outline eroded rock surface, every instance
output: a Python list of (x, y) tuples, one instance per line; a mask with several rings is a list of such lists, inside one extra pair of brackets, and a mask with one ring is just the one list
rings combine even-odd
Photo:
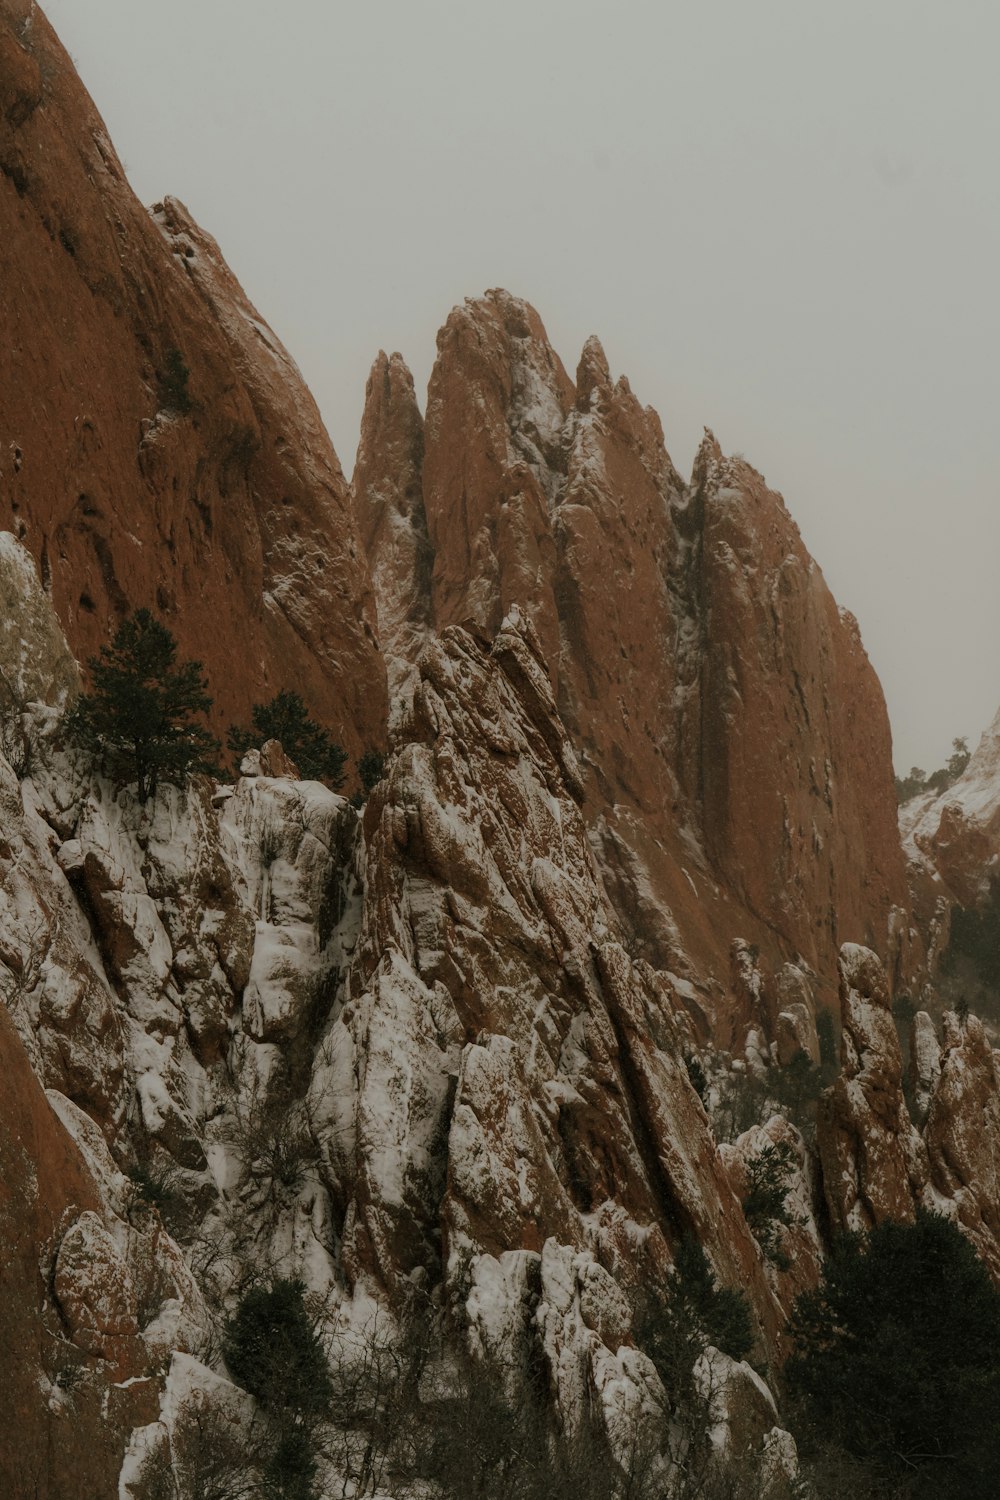
[(954, 1205), (955, 1215), (996, 1277), (1000, 1277), (1000, 1076), (997, 1053), (992, 1049), (981, 1022), (973, 1015), (962, 1021), (951, 1011), (944, 1016), (942, 1044), (937, 1077), (930, 1071), (931, 1092), (925, 1131), (932, 1187)]

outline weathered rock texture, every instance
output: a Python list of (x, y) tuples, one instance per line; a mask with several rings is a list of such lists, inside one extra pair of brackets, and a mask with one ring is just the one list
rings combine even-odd
[(0, 295), (0, 526), (15, 531), (32, 551), (75, 655), (82, 660), (99, 649), (124, 611), (152, 607), (177, 636), (183, 655), (204, 660), (220, 728), (282, 688), (297, 690), (351, 751), (382, 741), (386, 705), (385, 670), (376, 644), (370, 588), (341, 471), (312, 399), (292, 361), (242, 293), (213, 242), (172, 199), (148, 213), (135, 200), (101, 121), (39, 9), (25, 0), (1, 0), (0, 16), (0, 234), (4, 265)]
[(85, 1405), (60, 1389), (60, 1375), (84, 1362), (84, 1353), (61, 1326), (47, 1295), (39, 1261), (77, 1215), (97, 1204), (97, 1191), (77, 1150), (51, 1110), (4, 1007), (0, 1005), (0, 1047), (4, 1084), (0, 1097), (0, 1235), (3, 1245), (2, 1335), (4, 1346), (4, 1376), (0, 1386), (0, 1484), (8, 1495), (69, 1495), (75, 1482), (84, 1492), (113, 1493), (120, 1462), (122, 1426), (101, 1423), (100, 1392), (87, 1392)]
[[(685, 1018), (665, 980), (626, 955), (587, 843), (576, 762), (551, 696), (546, 665), (530, 623), (513, 614), (489, 647), (453, 626), (421, 657), (414, 740), (400, 754), (367, 811), (368, 881), (351, 999), (325, 1043), (335, 1077), (360, 1079), (355, 1115), (366, 1134), (332, 1133), (329, 1147), (340, 1190), (351, 1198), (345, 1228), (344, 1261), (392, 1286), (419, 1265), (437, 1274), (443, 1226), (446, 1275), (459, 1283), (479, 1256), (525, 1250), (540, 1254), (548, 1240), (588, 1250), (626, 1287), (667, 1264), (678, 1234), (696, 1231), (726, 1279), (754, 1288), (760, 1317), (772, 1336), (776, 1326), (757, 1255), (714, 1149), (706, 1118), (679, 1056)], [(372, 1155), (372, 1130), (385, 1145)], [(405, 1160), (419, 1141), (424, 1153)]]
[(931, 1182), (937, 1192), (954, 1203), (956, 1216), (997, 1278), (1000, 1274), (1000, 1082), (997, 1053), (991, 1048), (980, 1021), (972, 1015), (963, 1022), (950, 1011), (943, 1020), (943, 1042), (938, 1062), (939, 1071), (933, 1082), (925, 1133), (930, 1163)]
[[(471, 619), (490, 635), (513, 604), (525, 611), (537, 634), (559, 708), (581, 759), (588, 825), (609, 889), (633, 941), (657, 964), (683, 974), (687, 963), (725, 983), (729, 939), (741, 934), (780, 958), (801, 955), (821, 973), (831, 971), (840, 942), (850, 937), (889, 952), (891, 910), (907, 901), (895, 816), (888, 723), (879, 686), (850, 617), (840, 613), (779, 498), (745, 462), (724, 459), (713, 437), (705, 438), (690, 487), (681, 482), (665, 449), (659, 418), (637, 401), (624, 378), (613, 383), (598, 341), (587, 341), (574, 383), (559, 361), (533, 308), (497, 290), (454, 311), (439, 336), (422, 443), (408, 377), (398, 360), (378, 363), (369, 386), (358, 493), (390, 651), (414, 662), (416, 620), (439, 629)], [(727, 1019), (708, 986), (700, 1005), (722, 1027)], [(428, 545), (434, 565), (427, 593)]]
[(369, 375), (360, 440), (352, 483), (354, 505), (361, 537), (371, 565), (378, 606), (378, 625), (389, 677), (390, 709), (397, 715), (405, 711), (410, 676), (428, 633), (430, 618), (430, 580), (433, 557), (428, 536), (422, 493), (423, 424), (409, 370), (397, 353), (388, 358), (381, 351)]
[[(114, 1493), (124, 1445), (133, 1426), (154, 1418), (160, 1393), (156, 1374), (165, 1350), (188, 1347), (207, 1325), (200, 1293), (178, 1247), (141, 1205), (119, 1166), (133, 1159), (125, 1096), (143, 1085), (137, 1070), (160, 1045), (117, 1002), (89, 928), (52, 853), (53, 838), (26, 783), (23, 801), (5, 758), (0, 755), (0, 1039), (4, 1084), (0, 1106), (0, 1235), (2, 1239), (5, 1372), (0, 1387), (0, 1480), (4, 1494), (49, 1497)], [(175, 1138), (179, 1159), (185, 1142)]]

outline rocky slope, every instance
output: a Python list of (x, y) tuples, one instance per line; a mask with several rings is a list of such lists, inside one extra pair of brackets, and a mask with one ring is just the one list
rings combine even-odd
[(941, 793), (923, 793), (900, 807), (899, 823), (907, 867), (912, 918), (928, 954), (928, 969), (952, 1003), (963, 997), (990, 1018), (994, 1040), (1000, 1000), (996, 955), (1000, 886), (1000, 714), (983, 735), (962, 776)]
[(295, 364), (238, 287), (213, 240), (171, 199), (147, 213), (133, 196), (103, 124), (34, 0), (3, 0), (0, 4), (0, 228), (5, 268), (0, 293), (0, 507), (4, 524), (30, 547), (75, 655), (82, 660), (103, 645), (124, 611), (147, 605), (167, 621), (186, 655), (204, 660), (220, 728), (284, 687), (299, 691), (353, 752), (383, 740), (386, 702), (385, 670), (376, 642), (371, 592), (339, 463)]
[[(579, 817), (580, 779), (531, 626), (512, 615), (491, 646), (452, 628), (423, 659), (408, 740), (360, 821), (347, 803), (317, 784), (251, 774), (227, 792), (163, 790), (149, 809), (82, 777), (58, 743), (57, 718), (37, 701), (24, 717), (33, 774), (19, 781), (3, 760), (5, 842), (1, 878), (6, 1052), (15, 1079), (5, 1152), (19, 1269), (11, 1302), (28, 1331), (25, 1378), (4, 1387), (4, 1399), (19, 1401), (30, 1443), (0, 1451), (14, 1493), (31, 1479), (40, 1495), (64, 1494), (99, 1413), (103, 1431), (87, 1462), (118, 1461), (131, 1429), (135, 1454), (159, 1440), (158, 1400), (170, 1397), (169, 1362), (186, 1353), (211, 1361), (219, 1316), (248, 1276), (296, 1272), (349, 1322), (375, 1297), (398, 1309), (413, 1285), (425, 1285), (465, 1323), (474, 1346), (507, 1350), (524, 1340), (544, 1363), (567, 1428), (581, 1424), (587, 1390), (597, 1392), (609, 1438), (657, 1402), (657, 1376), (628, 1333), (637, 1287), (666, 1270), (679, 1234), (696, 1232), (726, 1280), (753, 1288), (761, 1351), (774, 1350), (782, 1316), (680, 1056), (686, 1021), (665, 981), (623, 949)], [(278, 1132), (299, 1154), (287, 1179), (272, 1175), (266, 1144)], [(7, 542), (5, 586), (31, 579), (23, 557)], [(51, 677), (67, 655), (60, 645), (51, 661), (27, 661), (32, 682)], [(76, 1435), (53, 1462), (43, 1457), (63, 1417)], [(45, 608), (39, 585), (28, 583), (26, 610)], [(150, 1182), (169, 1185), (168, 1197), (148, 1198)]]
[[(493, 638), (449, 626), (423, 651), (401, 743), (361, 816), (323, 786), (259, 772), (281, 766), (275, 749), (250, 758), (235, 788), (163, 789), (148, 809), (87, 774), (61, 746), (55, 712), (36, 701), (22, 721), (32, 760), (19, 779), (2, 759), (4, 844), (0, 861), (5, 1057), (12, 1082), (3, 1123), (10, 1321), (22, 1364), (3, 1388), (2, 1430), (17, 1422), (23, 1443), (0, 1445), (0, 1469), (11, 1493), (72, 1495), (81, 1472), (104, 1494), (121, 1463), (125, 1495), (148, 1497), (151, 1460), (181, 1463), (195, 1399), (217, 1410), (242, 1401), (219, 1369), (219, 1324), (250, 1279), (301, 1275), (325, 1309), (332, 1353), (381, 1306), (400, 1318), (419, 1288), (479, 1357), (537, 1372), (568, 1435), (598, 1430), (621, 1458), (638, 1431), (664, 1422), (664, 1393), (634, 1323), (644, 1288), (663, 1283), (682, 1235), (695, 1235), (722, 1281), (750, 1295), (760, 1359), (774, 1366), (791, 1298), (817, 1273), (825, 1218), (857, 1228), (929, 1203), (956, 1215), (1000, 1273), (1000, 1196), (989, 1165), (1000, 1135), (996, 1063), (975, 1022), (947, 1021), (942, 1044), (926, 1034), (919, 1055), (926, 1124), (921, 1134), (904, 1110), (900, 1056), (883, 969), (870, 951), (846, 947), (841, 962), (844, 1073), (821, 1109), (818, 1156), (779, 1118), (720, 1149), (684, 1062), (694, 1027), (669, 978), (629, 951), (586, 835), (582, 779), (531, 621), (512, 609)], [(792, 1143), (796, 1256), (786, 1271), (769, 1263), (741, 1210), (747, 1164), (769, 1140)], [(772, 1401), (749, 1370), (728, 1366), (715, 1378), (738, 1453), (772, 1469), (777, 1496), (793, 1462)], [(2, 663), (22, 699), (32, 683), (72, 688), (68, 656), (51, 617), (38, 646)], [(48, 608), (23, 552), (4, 542), (3, 588), (23, 588), (25, 618)]]

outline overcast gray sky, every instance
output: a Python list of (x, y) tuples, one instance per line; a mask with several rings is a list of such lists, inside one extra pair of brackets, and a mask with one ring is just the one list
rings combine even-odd
[(49, 0), (45, 7), (103, 114), (140, 198), (178, 195), (219, 242), (246, 289), (298, 360), (322, 408), (345, 469), (352, 469), (367, 370), (378, 348), (401, 349), (425, 389), (437, 330), (454, 303), (498, 284), (533, 301), (571, 371), (587, 334), (599, 333), (611, 363), (661, 415), (674, 461), (686, 473), (705, 424), (729, 451), (742, 451), (781, 492), (841, 604), (855, 611), (890, 704), (898, 767), (940, 765), (957, 733), (976, 740), (1000, 704), (1000, 481), (995, 449), (1000, 343), (1000, 192), (998, 188), (1000, 5), (984, 0), (420, 0)]

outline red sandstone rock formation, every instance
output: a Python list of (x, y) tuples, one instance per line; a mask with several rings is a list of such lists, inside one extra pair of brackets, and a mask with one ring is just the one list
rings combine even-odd
[(152, 607), (177, 635), (182, 653), (204, 661), (220, 728), (281, 688), (297, 690), (350, 751), (382, 741), (385, 717), (385, 673), (375, 639), (370, 589), (340, 468), (313, 402), (293, 362), (242, 293), (213, 242), (172, 199), (148, 214), (135, 200), (101, 121), (42, 13), (26, 0), (0, 2), (0, 325), (0, 526), (15, 531), (33, 551), (72, 648), (80, 659), (96, 651), (124, 611)]
[[(691, 488), (683, 486), (664, 448), (660, 420), (636, 400), (624, 378), (613, 384), (598, 341), (587, 341), (574, 385), (550, 346), (536, 312), (503, 291), (455, 309), (441, 332), (429, 391), (422, 460), (409, 379), (401, 365), (377, 364), (364, 423), (359, 502), (373, 494), (422, 496), (434, 566), (428, 613), (436, 629), (471, 618), (490, 634), (513, 603), (525, 610), (538, 635), (562, 715), (582, 756), (590, 829), (610, 891), (634, 941), (657, 963), (683, 973), (687, 962), (725, 982), (729, 939), (739, 934), (770, 950), (771, 958), (800, 956), (827, 975), (844, 937), (889, 951), (891, 908), (907, 904), (896, 823), (888, 724), (882, 694), (851, 619), (837, 608), (782, 502), (746, 463), (726, 460), (710, 435), (700, 451)], [(394, 650), (412, 657), (418, 643), (395, 625), (400, 598), (413, 619), (427, 560), (422, 527), (399, 521), (399, 499), (387, 500), (366, 535)], [(700, 1008), (725, 1029), (727, 1006), (703, 986)]]
[[(4, 1377), (0, 1387), (0, 1484), (5, 1494), (50, 1496), (69, 1492), (62, 1485), (78, 1472), (81, 1482), (112, 1493), (120, 1464), (121, 1431), (102, 1433), (98, 1396), (95, 1409), (74, 1419), (70, 1411), (49, 1411), (38, 1389), (40, 1371), (54, 1383), (59, 1355), (82, 1359), (73, 1347), (63, 1352), (45, 1326), (46, 1297), (38, 1263), (45, 1247), (58, 1240), (59, 1227), (98, 1202), (96, 1190), (76, 1149), (50, 1109), (4, 1007), (0, 1005), (0, 1057), (5, 1085), (0, 1093), (0, 1158), (3, 1168), (0, 1196), (0, 1233), (4, 1246), (3, 1340), (6, 1353)], [(63, 1450), (55, 1476), (49, 1471), (53, 1429)]]
[(813, 962), (835, 951), (846, 937), (887, 952), (890, 909), (907, 905), (896, 823), (889, 726), (880, 686), (861, 644), (855, 620), (837, 607), (782, 501), (745, 462), (724, 459), (715, 440), (708, 436), (695, 463), (695, 505), (702, 509), (701, 571), (703, 616), (710, 623), (702, 665), (698, 781), (690, 790), (700, 799), (702, 829), (714, 862), (745, 902)]
[[(772, 1358), (789, 1301), (819, 1270), (816, 1186), (801, 1138), (777, 1118), (720, 1152), (683, 1060), (697, 1033), (724, 1044), (752, 1027), (761, 1069), (770, 1031), (783, 1061), (816, 1049), (814, 1006), (840, 937), (866, 939), (888, 953), (891, 907), (905, 904), (883, 703), (852, 621), (838, 612), (779, 497), (707, 437), (687, 488), (667, 457), (660, 425), (589, 340), (572, 382), (527, 305), (499, 291), (455, 311), (442, 331), (424, 427), (403, 361), (379, 356), (370, 379), (353, 497), (375, 580), (394, 696), (394, 752), (360, 819), (326, 788), (299, 780), (276, 744), (254, 753), (236, 789), (164, 788), (149, 810), (84, 775), (58, 748), (51, 710), (24, 711), (37, 773), (28, 781), (0, 753), (0, 981), (0, 1052), (10, 1084), (0, 1115), (0, 1215), (14, 1270), (7, 1341), (27, 1351), (4, 1392), (31, 1466), (9, 1483), (55, 1497), (113, 1483), (127, 1427), (153, 1421), (161, 1369), (205, 1383), (218, 1344), (194, 1277), (155, 1216), (138, 1213), (120, 1168), (147, 1161), (170, 1171), (197, 1276), (222, 1309), (240, 1275), (297, 1274), (347, 1322), (371, 1294), (395, 1304), (428, 1284), (466, 1321), (471, 1350), (519, 1351), (544, 1378), (569, 1434), (591, 1413), (610, 1438), (663, 1395), (629, 1324), (636, 1290), (664, 1276), (680, 1236), (694, 1232), (723, 1282), (746, 1290)], [(0, 229), (18, 277), (0, 287), (12, 337), (0, 350), (0, 497), (35, 554), (77, 653), (93, 650), (126, 607), (151, 603), (209, 669), (223, 721), (278, 685), (297, 688), (353, 749), (382, 735), (386, 682), (341, 472), (294, 367), (235, 285), (216, 248), (169, 199), (150, 219), (133, 201), (101, 126), (35, 7), (0, 0)], [(875, 954), (849, 946), (842, 957), (845, 1074), (824, 1100), (819, 1136), (827, 1206), (833, 1223), (860, 1228), (928, 1201), (957, 1216), (996, 1272), (1000, 1267), (1000, 1079), (981, 1029), (946, 1022), (943, 1052), (923, 1021), (917, 1058), (924, 1137), (909, 1123), (885, 974)], [(15, 543), (0, 544), (0, 600), (25, 629), (0, 628), (0, 707), (65, 700), (75, 673), (48, 606)], [(787, 1140), (796, 1152), (791, 1270), (768, 1268), (739, 1208), (749, 1159), (767, 1142)], [(86, 1365), (63, 1470), (50, 1441), (67, 1411), (44, 1341), (54, 1316), (63, 1353)], [(260, 1146), (302, 1142), (286, 1180), (268, 1180)]]
[[(139, 1336), (138, 1301), (160, 1279), (164, 1296), (177, 1295), (178, 1284), (168, 1286), (155, 1226), (138, 1233), (107, 1213), (93, 1168), (65, 1126), (62, 1111), (75, 1112), (63, 1095), (44, 1093), (4, 1006), (0, 1003), (0, 1165), (0, 1239), (3, 1245), (3, 1289), (0, 1324), (4, 1347), (4, 1374), (0, 1384), (0, 1489), (4, 1495), (69, 1500), (69, 1496), (115, 1494), (123, 1450), (133, 1427), (156, 1418), (160, 1389), (153, 1350)], [(125, 1244), (125, 1255), (117, 1247), (112, 1229)]]
[(551, 695), (546, 661), (531, 623), (513, 610), (491, 646), (458, 627), (449, 627), (421, 656), (413, 741), (400, 751), (366, 811), (367, 883), (360, 938), (349, 983), (352, 999), (330, 1025), (313, 1085), (313, 1109), (326, 1113), (335, 1078), (347, 1086), (352, 1128), (323, 1131), (331, 1175), (347, 1202), (343, 1256), (352, 1278), (375, 1277), (395, 1297), (416, 1269), (435, 1278), (443, 1269), (452, 1295), (462, 1298), (482, 1262), (520, 1252), (541, 1255), (549, 1242), (589, 1254), (625, 1288), (661, 1274), (681, 1233), (696, 1233), (725, 1281), (747, 1290), (771, 1348), (779, 1330), (772, 1292), (680, 1054), (691, 1027), (667, 980), (626, 954), (587, 841), (576, 759)]

